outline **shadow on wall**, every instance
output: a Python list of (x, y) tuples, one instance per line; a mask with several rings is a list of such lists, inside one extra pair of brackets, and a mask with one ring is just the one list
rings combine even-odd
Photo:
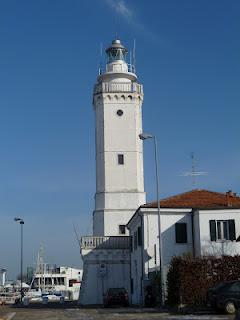
[[(191, 216), (187, 214), (187, 216), (176, 219), (174, 223), (169, 227), (163, 231), (161, 235), (162, 241), (162, 249), (163, 265), (169, 265), (170, 262), (173, 256), (180, 256), (184, 254), (192, 254), (193, 252), (192, 232), (191, 221)], [(145, 261), (148, 261), (149, 266), (149, 270), (152, 271), (156, 269), (159, 255), (158, 244), (158, 237), (156, 237), (155, 243), (151, 243), (148, 249), (144, 253)]]
[[(171, 224), (168, 228), (163, 231), (161, 235), (162, 239), (162, 250), (163, 248), (162, 256), (163, 260), (162, 265), (163, 265), (164, 287), (165, 294), (167, 294), (166, 289), (166, 282), (169, 266), (173, 256), (180, 256), (186, 254), (192, 254), (193, 252), (192, 234), (191, 219), (191, 215), (187, 215), (178, 219), (175, 219), (175, 223)], [(147, 250), (143, 250), (143, 257), (144, 261), (148, 263), (148, 275), (147, 279), (143, 283), (144, 288), (142, 289), (145, 295), (150, 286), (157, 300), (160, 299), (160, 277), (159, 266), (158, 262), (159, 260), (158, 239), (156, 236), (155, 243), (151, 243), (151, 244)]]

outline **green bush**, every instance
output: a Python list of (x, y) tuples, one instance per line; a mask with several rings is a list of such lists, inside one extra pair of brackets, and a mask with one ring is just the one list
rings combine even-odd
[(167, 288), (168, 294), (167, 303), (171, 305), (183, 304), (192, 305), (202, 305), (206, 304), (207, 295), (207, 291), (209, 288), (222, 281), (236, 280), (240, 278), (240, 256), (224, 256), (220, 258), (211, 257), (195, 258), (188, 256), (182, 257), (174, 257), (171, 262), (167, 277)]

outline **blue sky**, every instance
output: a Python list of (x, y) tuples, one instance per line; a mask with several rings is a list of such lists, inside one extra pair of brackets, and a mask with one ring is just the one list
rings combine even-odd
[[(33, 265), (41, 242), (45, 247), (46, 260), (53, 263), (80, 266), (80, 256), (72, 225), (75, 222), (80, 235), (91, 232), (91, 220), (94, 203), (95, 182), (94, 117), (92, 105), (92, 92), (100, 59), (100, 43), (106, 48), (117, 33), (125, 45), (131, 49), (136, 38), (136, 64), (139, 80), (144, 86), (145, 98), (143, 108), (143, 130), (156, 134), (159, 142), (160, 190), (162, 197), (186, 191), (192, 188), (191, 179), (181, 176), (182, 172), (191, 170), (190, 152), (195, 152), (197, 170), (208, 171), (208, 176), (197, 178), (197, 187), (224, 192), (230, 189), (240, 193), (240, 147), (239, 143), (240, 93), (239, 83), (240, 67), (240, 18), (240, 1), (204, 0), (200, 1), (184, 0), (145, 1), (141, 0), (43, 0), (39, 1), (23, 0), (0, 0), (0, 215), (0, 267), (7, 267), (9, 279), (15, 276), (19, 269), (19, 226), (13, 222), (13, 216), (21, 216), (25, 221), (25, 265)], [(152, 146), (149, 140), (145, 145), (145, 187), (149, 201), (155, 199), (155, 187)]]

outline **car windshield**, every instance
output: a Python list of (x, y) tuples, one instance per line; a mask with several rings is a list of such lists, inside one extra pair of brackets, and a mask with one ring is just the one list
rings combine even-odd
[(222, 283), (219, 283), (211, 289), (218, 290), (223, 287), (227, 285), (229, 283), (225, 282), (220, 282)]
[(121, 294), (126, 292), (127, 291), (123, 288), (112, 288), (110, 289), (109, 289), (108, 293), (111, 295), (116, 295)]

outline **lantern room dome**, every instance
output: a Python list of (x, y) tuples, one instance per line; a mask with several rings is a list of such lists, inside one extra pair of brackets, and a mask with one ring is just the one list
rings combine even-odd
[(126, 62), (126, 56), (128, 52), (128, 50), (124, 47), (119, 39), (114, 39), (116, 40), (113, 40), (111, 45), (110, 47), (106, 49), (106, 53), (108, 58), (108, 63), (110, 63), (117, 60), (121, 60)]

